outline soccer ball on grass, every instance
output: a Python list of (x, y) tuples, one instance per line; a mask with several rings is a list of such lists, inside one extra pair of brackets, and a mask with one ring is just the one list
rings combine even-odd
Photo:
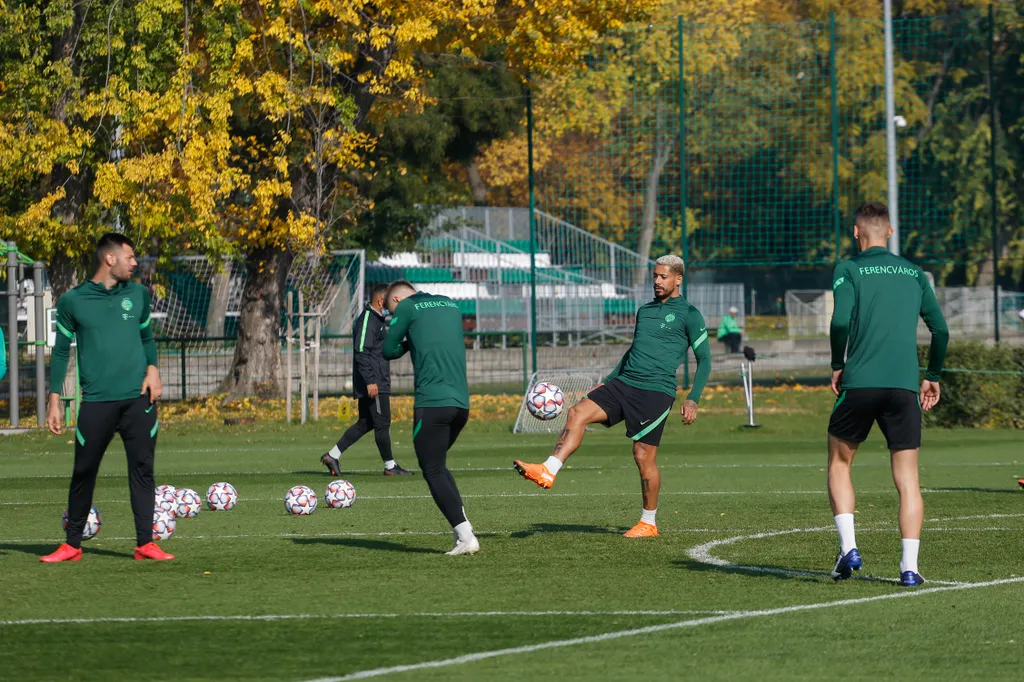
[(236, 489), (230, 484), (225, 482), (217, 482), (209, 487), (206, 498), (209, 507), (213, 510), (229, 510), (233, 508), (237, 502), (238, 497)]
[(153, 540), (166, 540), (172, 537), (176, 528), (176, 520), (173, 513), (157, 507), (154, 511), (152, 534)]
[(175, 514), (177, 518), (193, 518), (198, 515), (202, 505), (202, 500), (196, 491), (186, 488), (184, 489), (177, 489), (174, 502), (175, 506)]
[[(102, 521), (101, 516), (97, 508), (92, 506), (83, 530), (82, 540), (88, 540), (98, 534), (102, 525)], [(62, 521), (64, 530), (66, 531), (69, 523), (68, 510), (65, 508)]]
[(353, 485), (346, 480), (340, 479), (331, 482), (327, 487), (324, 498), (328, 506), (337, 509), (352, 507), (356, 497), (356, 491)]
[(290, 488), (284, 499), (284, 505), (287, 512), (294, 515), (307, 515), (311, 514), (316, 510), (317, 504), (317, 497), (315, 493), (311, 488), (301, 485)]

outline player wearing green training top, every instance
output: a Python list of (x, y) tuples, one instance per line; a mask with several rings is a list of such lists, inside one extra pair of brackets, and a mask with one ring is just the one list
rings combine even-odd
[(162, 551), (152, 539), (154, 500), (154, 454), (158, 427), (156, 403), (162, 393), (153, 334), (149, 291), (130, 279), (137, 265), (132, 240), (113, 232), (99, 239), (95, 253), (99, 263), (94, 277), (63, 295), (57, 304), (57, 339), (51, 362), (51, 377), (47, 424), (53, 434), (62, 433), (60, 396), (66, 373), (71, 339), (77, 339), (77, 352), (82, 398), (75, 435), (74, 467), (69, 491), (66, 542), (51, 554), (42, 558), (42, 562), (79, 561), (82, 557), (82, 534), (90, 511), (100, 463), (115, 433), (120, 434), (127, 455), (130, 496), (137, 541), (135, 559), (169, 560), (175, 557)]
[(385, 301), (393, 316), (383, 346), (383, 357), (394, 361), (409, 351), (415, 375), (413, 445), (421, 469), (435, 503), (452, 527), (455, 543), (448, 555), (473, 554), (479, 550), (479, 543), (467, 518), (456, 482), (446, 465), (447, 454), (469, 419), (469, 395), (466, 374), (465, 347), (462, 324), (462, 314), (456, 303), (447, 297), (418, 292), (408, 281), (397, 281), (390, 285), (385, 294)]
[(608, 427), (625, 420), (627, 436), (633, 441), (633, 453), (641, 478), (642, 502), (641, 520), (625, 533), (626, 537), (657, 537), (656, 514), (661, 479), (655, 458), (666, 421), (675, 400), (677, 386), (676, 371), (691, 347), (698, 362), (693, 386), (681, 409), (683, 423), (689, 425), (697, 419), (698, 403), (711, 367), (707, 329), (701, 313), (680, 295), (685, 265), (682, 259), (671, 254), (657, 259), (653, 275), (654, 300), (642, 306), (637, 313), (633, 343), (610, 375), (568, 412), (566, 425), (558, 439), (551, 456), (543, 464), (529, 464), (516, 459), (513, 466), (525, 478), (544, 488), (550, 488), (562, 465), (580, 445), (588, 424), (601, 423)]
[[(924, 583), (918, 572), (918, 554), (924, 510), (918, 479), (918, 458), (921, 441), (922, 410), (931, 410), (940, 400), (939, 380), (950, 335), (933, 291), (924, 273), (915, 265), (890, 253), (885, 246), (893, 231), (885, 204), (873, 202), (862, 205), (856, 212), (854, 236), (861, 253), (836, 267), (833, 281), (834, 309), (830, 333), (832, 357), (832, 387), (837, 397), (828, 427), (828, 491), (841, 546), (831, 576), (837, 580), (848, 578), (863, 565), (854, 533), (855, 495), (850, 472), (855, 453), (877, 420), (891, 453), (892, 474), (900, 497), (899, 520), (903, 553), (900, 568), (902, 585), (911, 586)], [(917, 331), (919, 316), (931, 332), (929, 359), (923, 382), (919, 382)]]

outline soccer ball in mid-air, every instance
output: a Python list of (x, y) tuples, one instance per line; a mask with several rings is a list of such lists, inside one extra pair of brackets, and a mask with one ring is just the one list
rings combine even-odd
[(175, 499), (175, 515), (179, 518), (193, 518), (198, 515), (202, 505), (201, 499), (198, 493), (190, 489), (185, 488), (176, 490)]
[(173, 513), (168, 512), (158, 507), (154, 509), (152, 533), (153, 540), (166, 540), (172, 537), (176, 528), (176, 519)]
[(294, 515), (307, 515), (311, 514), (316, 510), (317, 504), (317, 497), (315, 493), (311, 488), (301, 485), (290, 488), (284, 499), (284, 505), (287, 512)]
[(346, 480), (340, 479), (331, 482), (327, 487), (324, 498), (329, 507), (338, 509), (351, 507), (355, 501), (356, 495), (356, 491), (353, 485)]
[(237, 502), (238, 497), (237, 492), (231, 484), (224, 482), (216, 482), (208, 488), (206, 499), (211, 510), (229, 510), (233, 508)]
[(564, 396), (560, 388), (551, 383), (541, 382), (534, 385), (527, 396), (527, 406), (531, 414), (535, 417), (542, 420), (550, 420), (556, 418), (562, 411), (564, 404)]
[[(92, 506), (83, 530), (82, 540), (88, 540), (98, 534), (102, 525), (102, 521), (101, 516), (97, 508)], [(69, 520), (67, 508), (63, 515), (63, 527), (66, 532)]]

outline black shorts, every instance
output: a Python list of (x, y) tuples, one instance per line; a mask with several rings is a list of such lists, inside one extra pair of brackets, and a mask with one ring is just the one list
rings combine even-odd
[(674, 397), (661, 392), (635, 388), (618, 379), (614, 379), (590, 392), (587, 397), (603, 409), (608, 418), (603, 425), (610, 427), (622, 421), (626, 421), (626, 435), (635, 441), (654, 446), (659, 445), (666, 421), (674, 402)]
[(828, 433), (842, 440), (856, 444), (862, 443), (868, 436), (876, 420), (891, 450), (919, 449), (921, 443), (922, 411), (917, 393), (905, 389), (883, 388), (859, 388), (843, 391), (837, 399), (829, 422)]

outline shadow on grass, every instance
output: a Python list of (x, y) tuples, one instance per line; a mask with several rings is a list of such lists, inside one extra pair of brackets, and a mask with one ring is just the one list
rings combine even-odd
[(427, 554), (441, 554), (439, 550), (428, 549), (420, 547), (412, 547), (388, 541), (356, 538), (344, 538), (327, 537), (323, 538), (293, 538), (293, 543), (305, 545), (321, 544), (350, 547), (380, 551), (390, 551), (406, 553)]
[(819, 582), (827, 578), (831, 579), (828, 573), (798, 570), (774, 566), (743, 566), (737, 565), (719, 566), (687, 559), (672, 561), (675, 567), (688, 571), (718, 573), (740, 575), (759, 578), (771, 578), (783, 580), (806, 582)]
[[(49, 554), (55, 550), (59, 544), (56, 542), (52, 544), (29, 544), (7, 543), (0, 543), (0, 555), (7, 553), (8, 551), (19, 552), (40, 557)], [(87, 545), (83, 545), (84, 558), (90, 555), (108, 556), (122, 558), (133, 558), (133, 554), (91, 547)]]
[(998, 488), (966, 487), (944, 487), (922, 488), (922, 493), (935, 492), (968, 492), (991, 493), (1003, 493), (1022, 494), (1019, 486), (1016, 488)]
[(587, 534), (607, 534), (618, 535), (623, 533), (629, 529), (625, 527), (619, 528), (602, 527), (591, 525), (569, 524), (539, 523), (541, 524), (535, 524), (529, 528), (511, 533), (510, 537), (515, 538), (526, 538), (534, 535), (558, 533)]
[[(342, 471), (340, 476), (336, 477), (332, 475), (324, 468), (316, 470), (298, 470), (291, 472), (292, 475), (301, 476), (308, 476), (320, 478), (327, 482), (340, 478), (348, 480), (373, 478), (374, 479), (384, 479), (383, 470), (383, 464), (379, 469), (368, 471)], [(397, 479), (416, 480), (420, 477), (418, 470), (415, 476), (389, 476), (388, 479)]]

